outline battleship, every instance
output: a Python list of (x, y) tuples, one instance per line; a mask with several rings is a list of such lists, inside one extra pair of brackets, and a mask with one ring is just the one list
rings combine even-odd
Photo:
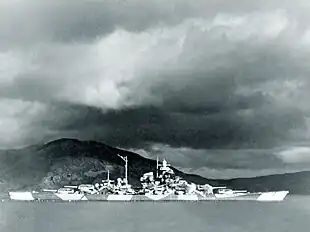
[(117, 201), (206, 201), (229, 200), (245, 200), (266, 202), (283, 201), (290, 191), (260, 192), (250, 192), (246, 190), (236, 190), (230, 189), (225, 186), (213, 186), (209, 184), (200, 185), (191, 183), (176, 175), (169, 164), (165, 159), (160, 163), (157, 157), (156, 172), (148, 172), (143, 174), (140, 179), (141, 188), (132, 187), (128, 181), (128, 160), (127, 156), (117, 156), (125, 162), (124, 168), (125, 172), (123, 178), (118, 178), (115, 180), (111, 180), (108, 170), (107, 178), (99, 183), (92, 184), (66, 185), (58, 189), (42, 189), (42, 191), (12, 191), (8, 192), (8, 200), (29, 201)]

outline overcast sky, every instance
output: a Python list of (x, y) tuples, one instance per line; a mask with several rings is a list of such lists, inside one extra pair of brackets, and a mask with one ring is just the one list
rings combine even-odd
[(9, 148), (42, 142), (63, 137), (97, 140), (111, 145), (133, 150), (151, 157), (166, 157), (176, 165), (205, 175), (244, 176), (308, 169), (310, 165), (309, 130), (310, 94), (310, 5), (307, 0), (263, 0), (257, 1), (235, 0), (190, 0), (43, 0), (0, 0), (0, 148)]

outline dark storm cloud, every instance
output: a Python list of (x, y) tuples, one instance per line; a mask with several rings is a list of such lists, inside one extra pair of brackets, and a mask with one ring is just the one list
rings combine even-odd
[(42, 1), (37, 0), (19, 1), (9, 1), (5, 0), (0, 6), (0, 25), (1, 45), (15, 45), (20, 46), (50, 41), (59, 41), (68, 42), (93, 39), (110, 33), (119, 27), (135, 32), (139, 32), (151, 27), (161, 25), (165, 26), (178, 24), (187, 17), (197, 17), (215, 14), (218, 5), (211, 2), (207, 4), (205, 1), (197, 1), (194, 4), (184, 0), (174, 0), (169, 2), (161, 0), (152, 1), (132, 0), (128, 1), (119, 0), (115, 1), (109, 0), (58, 0), (54, 1), (50, 0)]
[(267, 109), (263, 112), (256, 112), (249, 118), (245, 118), (237, 114), (235, 109), (222, 110), (219, 112), (205, 110), (200, 112), (174, 111), (168, 109), (155, 107), (142, 107), (108, 112), (104, 113), (97, 109), (89, 107), (77, 106), (70, 105), (61, 107), (58, 105), (54, 111), (49, 110), (47, 114), (42, 115), (41, 118), (36, 118), (36, 125), (44, 125), (47, 129), (61, 132), (66, 131), (71, 134), (83, 139), (91, 138), (105, 142), (115, 146), (130, 148), (147, 148), (154, 143), (167, 144), (175, 148), (182, 147), (187, 147), (196, 149), (225, 148), (255, 148), (272, 147), (279, 144), (287, 142), (290, 138), (289, 129), (303, 126), (303, 117), (299, 114), (294, 114), (293, 111), (287, 111), (275, 112), (273, 108)]
[(14, 0), (5, 0), (0, 3), (0, 26), (1, 48), (4, 49), (11, 45), (20, 47), (55, 41), (71, 42), (83, 40), (88, 40), (108, 34), (120, 27), (133, 32), (140, 32), (151, 27), (162, 26), (173, 26), (181, 23), (184, 19), (191, 18), (212, 18), (221, 13), (230, 13), (235, 15), (254, 12), (262, 10), (265, 11), (283, 8), (293, 12), (297, 12), (303, 20), (309, 19), (308, 12), (300, 9), (300, 6), (307, 8), (307, 1), (282, 1), (276, 0), (272, 1), (268, 0), (252, 2), (243, 0), (231, 1), (222, 0), (216, 1), (210, 1), (198, 0), (194, 1), (180, 0), (172, 0), (168, 1), (160, 0), (145, 1), (141, 0), (77, 0), (73, 1), (69, 0), (47, 0), (43, 1), (37, 0), (18, 1)]
[[(309, 163), (309, 149), (305, 148), (297, 151), (289, 149), (286, 151), (282, 149), (247, 149), (239, 150), (240, 146), (235, 149), (230, 148), (221, 150), (217, 147), (224, 147), (225, 141), (218, 146), (212, 142), (217, 143), (212, 138), (218, 131), (213, 129), (213, 134), (203, 141), (204, 138), (190, 137), (192, 133), (184, 133), (188, 130), (185, 122), (188, 121), (188, 125), (193, 125), (196, 123), (191, 122), (192, 117), (186, 113), (183, 115), (179, 113), (173, 113), (174, 118), (166, 112), (154, 107), (134, 109), (130, 110), (116, 112), (104, 113), (97, 109), (83, 106), (63, 105), (58, 104), (50, 108), (48, 113), (38, 120), (36, 130), (39, 126), (45, 129), (46, 134), (44, 138), (36, 138), (36, 142), (43, 142), (47, 139), (50, 140), (58, 138), (59, 136), (70, 137), (75, 137), (81, 139), (87, 139), (91, 138), (117, 146), (126, 147), (145, 156), (155, 159), (156, 155), (162, 158), (166, 158), (175, 165), (189, 172), (200, 174), (207, 177), (222, 178), (227, 178), (241, 176), (247, 176), (264, 175), (289, 171), (306, 170)], [(196, 118), (201, 124), (208, 123), (213, 120), (206, 120), (200, 115), (196, 115)], [(185, 121), (180, 120), (180, 118), (185, 118)], [(214, 117), (215, 121), (221, 121)], [(200, 142), (199, 147), (195, 143)], [(195, 148), (188, 148), (193, 145)], [(286, 163), (290, 163), (289, 167)]]

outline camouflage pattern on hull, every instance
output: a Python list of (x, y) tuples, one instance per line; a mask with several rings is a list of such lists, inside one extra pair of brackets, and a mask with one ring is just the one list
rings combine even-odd
[(41, 192), (37, 193), (36, 192), (32, 193), (33, 197), (37, 200), (41, 201), (56, 200), (61, 200), (61, 198), (60, 198), (52, 192)]
[(84, 196), (88, 199), (86, 200), (93, 201), (108, 201), (108, 196), (110, 195), (100, 194), (88, 194), (90, 195), (86, 195)]
[(219, 200), (231, 200), (231, 201), (235, 200), (242, 201), (240, 200), (253, 201), (257, 201), (258, 197), (262, 194), (258, 193), (248, 193), (246, 194), (241, 194), (237, 195), (237, 194), (234, 196), (218, 197), (217, 195), (216, 199)]
[(248, 193), (225, 195), (209, 195), (203, 196), (199, 194), (177, 195), (173, 194), (159, 195), (152, 195), (148, 194), (144, 195), (117, 195), (109, 194), (111, 195), (99, 194), (64, 194), (52, 192), (11, 192), (6, 196), (2, 196), (2, 200), (7, 199), (11, 200), (30, 201), (46, 201), (50, 200), (55, 201), (120, 201), (124, 202), (125, 201), (215, 201), (230, 200), (265, 201), (282, 201), (287, 195), (289, 191), (280, 191), (276, 192), (256, 193)]

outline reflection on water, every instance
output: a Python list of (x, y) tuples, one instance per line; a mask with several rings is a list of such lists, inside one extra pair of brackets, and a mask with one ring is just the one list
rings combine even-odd
[(130, 202), (126, 203), (106, 202), (53, 203), (9, 202), (0, 202), (0, 232), (53, 232), (57, 231), (62, 232), (68, 231), (87, 232), (110, 232), (114, 231), (133, 232), (174, 231), (183, 232), (198, 231), (205, 232), (209, 231), (242, 232), (258, 232), (262, 231), (275, 232), (283, 232), (288, 231), (292, 232), (307, 231), (310, 226), (310, 197), (290, 196), (286, 201), (275, 203), (249, 202), (242, 201), (228, 202), (196, 202), (192, 203), (160, 202), (156, 203), (148, 202)]

